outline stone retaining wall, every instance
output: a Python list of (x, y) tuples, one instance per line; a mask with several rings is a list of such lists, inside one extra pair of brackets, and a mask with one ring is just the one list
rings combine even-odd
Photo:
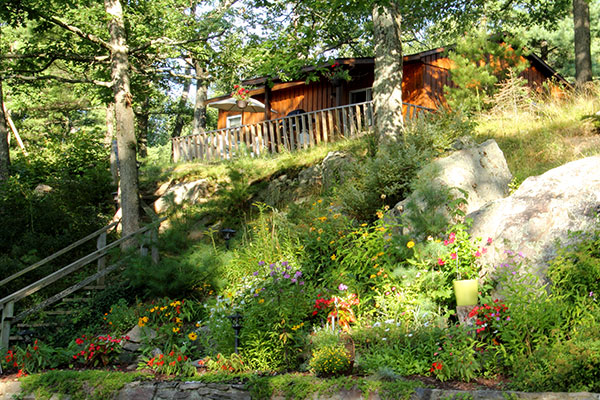
[[(250, 400), (251, 397), (245, 385), (239, 384), (228, 384), (193, 382), (134, 382), (125, 385), (118, 395), (116, 400)], [(466, 391), (418, 388), (410, 400), (450, 400), (454, 399), (495, 400), (600, 400), (600, 394), (583, 392), (573, 393), (558, 393), (548, 392), (534, 393), (493, 391), (489, 390)], [(20, 394), (20, 382), (15, 381), (0, 382), (0, 400), (12, 400), (16, 398), (23, 400), (35, 400), (35, 396), (30, 395), (24, 396)], [(323, 396), (314, 395), (312, 400), (363, 400), (362, 394), (359, 390), (354, 389)], [(371, 394), (368, 400), (381, 400), (377, 394)], [(274, 396), (272, 400), (283, 400), (285, 396)], [(54, 395), (50, 400), (58, 400), (60, 396)], [(63, 396), (62, 400), (69, 400), (68, 396)]]

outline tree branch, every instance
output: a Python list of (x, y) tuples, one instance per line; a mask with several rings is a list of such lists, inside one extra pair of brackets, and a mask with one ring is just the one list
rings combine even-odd
[(91, 79), (76, 79), (66, 78), (54, 75), (45, 75), (31, 76), (18, 74), (9, 75), (0, 77), (0, 79), (6, 80), (13, 79), (18, 79), (31, 82), (31, 81), (54, 80), (59, 82), (70, 83), (88, 83), (109, 88), (112, 88), (113, 84), (112, 82), (108, 82), (95, 80)]
[(40, 53), (19, 54), (13, 53), (8, 53), (6, 54), (0, 55), (0, 59), (8, 59), (12, 60), (23, 59), (47, 58), (49, 57), (54, 59), (54, 60), (58, 59), (70, 61), (93, 62), (104, 62), (109, 61), (110, 57), (109, 55), (102, 56), (84, 56), (76, 54)]

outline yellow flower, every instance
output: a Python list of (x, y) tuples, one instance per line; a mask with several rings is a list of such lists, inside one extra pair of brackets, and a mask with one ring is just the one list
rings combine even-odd
[(197, 338), (197, 334), (194, 332), (192, 332), (188, 334), (188, 337), (191, 341), (195, 341)]
[(178, 327), (174, 327), (173, 326), (172, 331), (175, 333), (179, 332), (180, 328)]
[(177, 317), (176, 316), (176, 321), (174, 322), (179, 323), (183, 322), (182, 321), (181, 318)]
[(383, 212), (379, 211), (377, 211), (376, 214), (379, 219), (383, 218)]
[(378, 252), (380, 253), (377, 253), (378, 258), (379, 257), (384, 255), (386, 253), (382, 252)]
[(336, 260), (336, 255), (334, 254), (330, 257), (331, 259), (332, 260)]
[(327, 217), (325, 216), (321, 216), (323, 217), (319, 217), (318, 220), (322, 222), (326, 221), (327, 219)]
[(264, 303), (265, 300), (262, 298), (258, 300), (259, 305), (260, 304)]
[(200, 323), (197, 322), (195, 325), (196, 327), (200, 327)]
[(340, 216), (339, 212), (338, 214), (334, 214), (333, 217), (335, 219), (339, 218)]
[(406, 248), (410, 248), (409, 249), (414, 247), (415, 246), (415, 242), (411, 240), (411, 241), (408, 242), (406, 246), (408, 247)]
[(322, 234), (323, 233), (323, 229), (321, 227), (318, 231), (319, 234)]
[(373, 274), (371, 275), (370, 276), (371, 280), (372, 279), (376, 277), (376, 276), (377, 275)]
[(322, 203), (322, 199), (320, 199), (316, 202), (321, 203)]
[(335, 241), (333, 240), (329, 242), (330, 245), (335, 243)]
[(364, 227), (365, 227), (369, 224), (366, 223), (364, 223), (359, 226)]

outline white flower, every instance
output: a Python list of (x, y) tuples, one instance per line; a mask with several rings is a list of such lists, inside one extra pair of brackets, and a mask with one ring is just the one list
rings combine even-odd
[(426, 322), (422, 325), (425, 327), (427, 327), (430, 323), (431, 322)]
[(384, 338), (381, 339), (384, 341), (386, 341), (388, 339), (384, 337)]
[(381, 326), (381, 323), (379, 322), (375, 322), (373, 325), (374, 328), (377, 327)]
[(406, 336), (411, 337), (414, 335), (411, 333)]
[(396, 325), (398, 327), (402, 326), (401, 325), (401, 322), (397, 322)]
[(394, 320), (393, 319), (389, 319), (385, 321), (386, 324), (390, 324), (394, 323)]
[(387, 333), (390, 329), (391, 328), (386, 328), (385, 330)]

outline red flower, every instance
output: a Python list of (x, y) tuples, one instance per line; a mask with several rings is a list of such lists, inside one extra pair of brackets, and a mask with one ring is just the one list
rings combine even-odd
[(84, 343), (84, 340), (80, 338), (76, 338), (78, 339), (75, 339), (76, 344), (80, 345)]
[(444, 260), (440, 258), (438, 260), (438, 265), (439, 265), (441, 266), (445, 264)]

